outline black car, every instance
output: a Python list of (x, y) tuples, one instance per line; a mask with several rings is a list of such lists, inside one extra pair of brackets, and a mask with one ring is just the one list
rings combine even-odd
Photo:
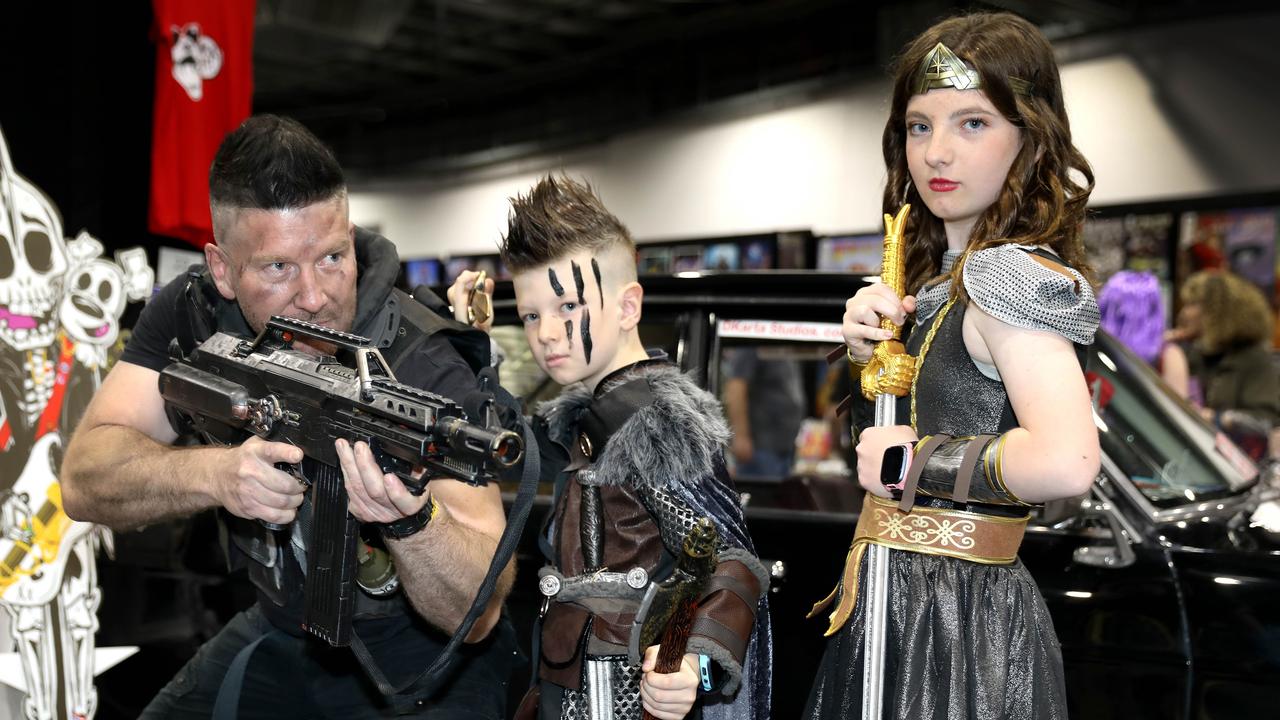
[[(1267, 717), (1280, 705), (1280, 525), (1265, 519), (1280, 513), (1272, 499), (1278, 494), (1231, 442), (1170, 392), (1146, 365), (1110, 337), (1101, 332), (1089, 353), (1088, 374), (1103, 451), (1102, 470), (1088, 495), (1039, 508), (1018, 553), (1043, 592), (1063, 648), (1071, 717), (1152, 719)], [(867, 280), (846, 275), (769, 272), (647, 278), (641, 337), (647, 346), (658, 347), (720, 397), (742, 354), (788, 366), (807, 419), (793, 432), (780, 417), (772, 430), (799, 435), (796, 454), (778, 474), (738, 472), (735, 479), (760, 556), (772, 563), (775, 579), (771, 597), (775, 645), (773, 717), (783, 719), (800, 714), (823, 650), (825, 621), (804, 619), (811, 606), (834, 586), (856, 523), (862, 493), (848, 470), (847, 428), (832, 431), (831, 400), (847, 391), (845, 372), (828, 371), (824, 355), (837, 344), (845, 300)], [(495, 338), (508, 355), (502, 381), (531, 403), (557, 393), (531, 362), (507, 284), (499, 284)], [(526, 528), (519, 558), (519, 578), (509, 606), (522, 634), (529, 631), (541, 600), (533, 579), (542, 562), (535, 539), (550, 498), (542, 497)]]

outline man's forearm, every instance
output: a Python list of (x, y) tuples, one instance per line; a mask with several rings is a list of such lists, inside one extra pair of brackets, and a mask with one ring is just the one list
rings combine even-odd
[[(410, 601), (421, 616), (434, 625), (451, 633), (461, 624), (492, 561), (497, 547), (497, 540), (457, 521), (443, 507), (422, 531), (403, 540), (388, 541), (402, 583)], [(500, 575), (495, 589), (483, 615), (479, 618), (467, 640), (473, 642), (483, 638), (497, 621), (502, 603), (513, 585), (515, 574), (514, 562), (510, 562)]]
[(162, 444), (135, 429), (116, 425), (100, 425), (75, 434), (69, 447), (60, 473), (65, 508), (69, 516), (77, 520), (99, 523), (117, 529), (127, 529), (170, 518), (189, 516), (201, 510), (219, 505), (217, 501), (208, 491), (203, 469), (217, 462), (213, 455), (226, 452), (219, 448), (177, 448)]

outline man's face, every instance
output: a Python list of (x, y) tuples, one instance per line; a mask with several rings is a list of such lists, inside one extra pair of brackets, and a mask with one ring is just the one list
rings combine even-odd
[(517, 273), (512, 277), (518, 311), (534, 360), (554, 381), (563, 386), (582, 381), (592, 388), (611, 370), (620, 346), (620, 336), (618, 299), (607, 292), (601, 285), (600, 261), (587, 252), (580, 252), (559, 259), (549, 264)]
[(270, 316), (279, 315), (312, 322), (346, 332), (351, 330), (356, 306), (356, 264), (354, 248), (354, 226), (349, 222), (346, 196), (339, 196), (295, 210), (270, 210), (242, 209), (229, 211), (229, 219), (219, 238), (220, 246), (206, 246), (206, 257), (220, 293), (228, 299), (237, 301), (245, 318), (254, 332), (261, 332)]

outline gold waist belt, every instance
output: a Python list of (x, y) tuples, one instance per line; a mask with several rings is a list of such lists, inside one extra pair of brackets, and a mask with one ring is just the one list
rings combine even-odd
[(1007, 518), (958, 510), (916, 506), (908, 513), (900, 512), (896, 502), (867, 493), (846, 560), (841, 581), (826, 598), (814, 605), (808, 617), (813, 617), (833, 602), (839, 594), (839, 602), (830, 617), (830, 625), (825, 635), (829, 636), (839, 630), (852, 614), (857, 596), (859, 571), (866, 544), (873, 543), (904, 551), (947, 556), (983, 564), (1009, 564), (1015, 560), (1029, 518)]

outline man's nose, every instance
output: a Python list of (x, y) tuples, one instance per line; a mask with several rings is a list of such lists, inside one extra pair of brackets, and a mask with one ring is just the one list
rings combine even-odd
[(324, 307), (327, 301), (327, 295), (321, 287), (314, 271), (304, 268), (299, 277), (299, 283), (294, 298), (294, 305), (301, 310), (313, 314), (318, 314)]

